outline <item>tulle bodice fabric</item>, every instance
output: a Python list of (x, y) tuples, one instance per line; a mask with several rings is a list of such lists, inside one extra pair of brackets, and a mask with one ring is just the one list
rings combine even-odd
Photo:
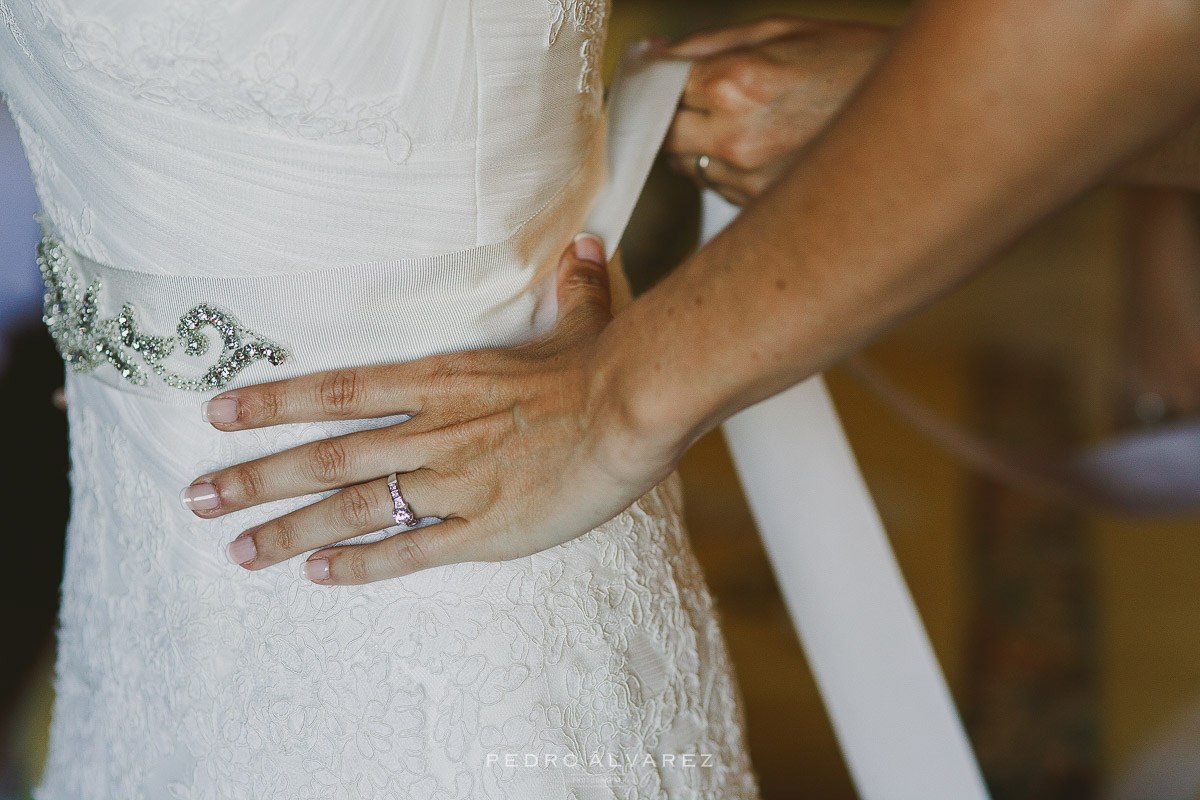
[(0, 51), (0, 91), (8, 94), (35, 170), (40, 195), (71, 246), (100, 261), (146, 272), (235, 275), (271, 273), (452, 251), (501, 240), (544, 205), (580, 161), (587, 142), (602, 120), (598, 63), (608, 7), (597, 0), (346, 0), (334, 3), (323, 0), (9, 0), (0, 6), (12, 39)]

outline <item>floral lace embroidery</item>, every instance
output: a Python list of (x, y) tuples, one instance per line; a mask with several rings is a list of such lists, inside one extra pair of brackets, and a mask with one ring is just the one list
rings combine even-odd
[(27, 57), (33, 58), (26, 36), (17, 23), (14, 15), (8, 5), (2, 0), (0, 0), (0, 17), (18, 45)]
[(71, 70), (90, 70), (126, 88), (133, 96), (165, 105), (195, 108), (227, 121), (255, 121), (306, 139), (329, 139), (363, 144), (382, 150), (393, 163), (404, 163), (412, 151), (412, 140), (404, 128), (403, 99), (399, 94), (358, 102), (336, 92), (330, 81), (304, 82), (295, 71), (295, 37), (282, 31), (269, 34), (245, 65), (228, 63), (221, 49), (220, 33), (215, 24), (227, 12), (216, 3), (188, 0), (174, 3), (162, 20), (143, 20), (129, 26), (137, 38), (124, 41), (117, 30), (101, 22), (77, 19), (60, 7), (59, 14), (44, 13), (61, 35), (64, 61)]
[(578, 86), (579, 92), (586, 94), (598, 94), (601, 88), (600, 61), (602, 54), (602, 44), (608, 10), (608, 0), (552, 0), (553, 12), (548, 42), (552, 47), (556, 42), (564, 24), (569, 23), (583, 38), (580, 48), (581, 70)]
[(741, 713), (711, 599), (683, 533), (677, 473), (602, 527), (533, 559), (449, 567), (446, 580), (414, 592), (402, 581), (354, 587), (319, 587), (298, 578), (296, 563), (246, 573), (225, 562), (224, 544), (252, 519), (196, 520), (173, 501), (179, 450), (203, 460), (229, 450), (238, 462), (334, 433), (328, 423), (263, 429), (237, 440), (192, 436), (181, 421), (149, 415), (156, 424), (134, 435), (130, 420), (147, 421), (148, 406), (129, 394), (97, 391), (90, 383), (69, 385), (74, 505), (68, 540), (48, 769), (35, 799), (222, 800), (229, 798), (507, 800), (532, 796), (517, 772), (486, 760), (489, 753), (628, 754), (686, 752), (712, 753), (711, 767), (660, 769), (637, 758), (620, 770), (581, 768), (564, 797), (616, 800), (755, 800), (758, 795), (744, 749)]

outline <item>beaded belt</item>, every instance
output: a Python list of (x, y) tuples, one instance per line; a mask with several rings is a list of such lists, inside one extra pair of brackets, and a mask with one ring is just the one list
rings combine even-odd
[[(53, 231), (47, 229), (39, 246), (38, 260), (47, 289), (44, 318), (63, 358), (74, 372), (87, 373), (110, 386), (173, 404), (197, 403), (194, 392), (209, 392), (335, 368), (411, 360), (437, 352), (516, 345), (535, 337), (553, 323), (553, 293), (547, 281), (529, 284), (538, 267), (556, 258), (582, 220), (578, 209), (564, 208), (541, 216), (536, 227), (500, 244), (435, 257), (374, 262), (289, 274), (231, 277), (158, 275), (124, 270), (99, 263), (67, 247)], [(537, 244), (544, 253), (520, 252)]]
[(174, 276), (136, 272), (97, 262), (71, 249), (44, 218), (38, 261), (46, 285), (45, 320), (63, 358), (75, 372), (87, 372), (111, 386), (177, 405), (196, 403), (194, 392), (207, 392), (342, 367), (412, 360), (434, 353), (522, 344), (551, 329), (557, 312), (552, 269), (573, 235), (583, 229), (603, 237), (612, 255), (669, 123), (689, 69), (687, 62), (644, 62), (636, 59), (622, 64), (609, 102), (607, 130), (602, 129), (584, 161), (551, 202), (506, 241), (438, 256), (373, 262), (279, 275), (222, 277), (199, 275)]

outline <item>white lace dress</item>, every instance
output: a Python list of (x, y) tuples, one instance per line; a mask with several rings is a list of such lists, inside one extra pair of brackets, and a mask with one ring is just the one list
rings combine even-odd
[(300, 497), (205, 522), (180, 507), (177, 493), (200, 473), (313, 440), (395, 420), (302, 425), (223, 435), (201, 421), (198, 404), (217, 390), (346, 365), (404, 360), (446, 350), (520, 343), (540, 333), (553, 316), (542, 275), (581, 224), (603, 178), (603, 108), (597, 68), (608, 8), (595, 0), (0, 0), (0, 81), (34, 170), (47, 234), (41, 260), (51, 297), (47, 318), (67, 361), (73, 496), (64, 579), (50, 753), (37, 800), (189, 800), (645, 798), (751, 800), (759, 796), (745, 750), (741, 707), (710, 597), (681, 523), (679, 478), (675, 473), (613, 520), (569, 544), (515, 562), (462, 564), (359, 587), (321, 587), (301, 578), (298, 558), (256, 573), (229, 564), (224, 547), (241, 530), (314, 500)]

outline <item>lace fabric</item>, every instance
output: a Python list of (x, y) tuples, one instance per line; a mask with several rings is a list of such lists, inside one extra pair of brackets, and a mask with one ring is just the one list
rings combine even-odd
[[(577, 540), (528, 558), (496, 564), (473, 563), (432, 570), (411, 579), (329, 589), (298, 578), (302, 556), (259, 573), (235, 569), (225, 561), (224, 546), (240, 529), (303, 504), (290, 500), (213, 522), (195, 519), (162, 492), (164, 482), (180, 483), (191, 470), (246, 459), (345, 431), (348, 423), (295, 425), (222, 437), (181, 409), (152, 408), (82, 375), (68, 377), (74, 495), (65, 575), (51, 756), (37, 800), (65, 798), (393, 798), (752, 798), (757, 796), (741, 736), (741, 711), (712, 601), (683, 529), (677, 472), (617, 517)], [(166, 456), (182, 447), (200, 457), (180, 466)], [(104, 484), (80, 478), (98, 474), (114, 476)], [(572, 753), (582, 766), (563, 767)]]

